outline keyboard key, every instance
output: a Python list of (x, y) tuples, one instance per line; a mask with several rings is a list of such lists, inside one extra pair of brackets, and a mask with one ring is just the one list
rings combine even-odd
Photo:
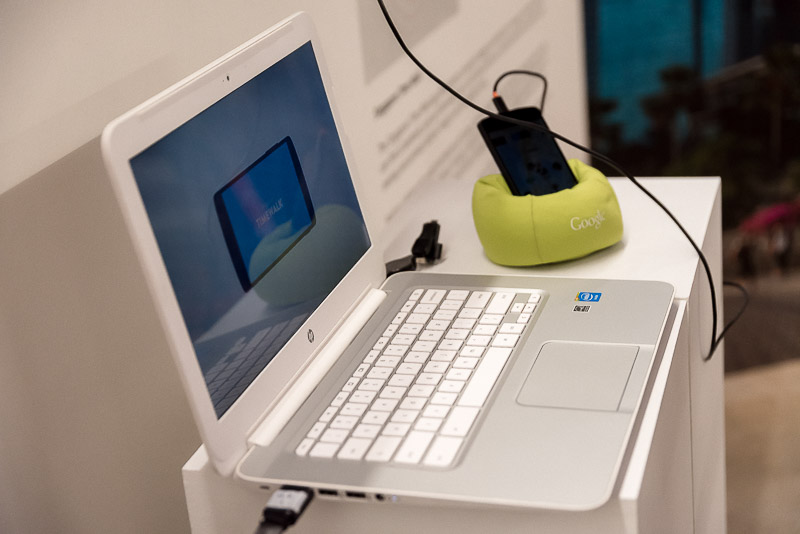
[(491, 314), (506, 314), (515, 297), (515, 293), (507, 292), (498, 292), (493, 296), (486, 309), (486, 313)]
[(436, 319), (432, 319), (427, 325), (427, 330), (432, 330), (443, 331), (447, 329), (450, 325), (452, 321), (446, 320)]
[(440, 350), (435, 351), (432, 356), (430, 360), (437, 362), (451, 362), (455, 358), (456, 352), (455, 350)]
[(366, 378), (362, 380), (358, 390), (371, 391), (379, 391), (383, 386), (386, 380), (376, 379), (372, 379)]
[(523, 309), (523, 313), (532, 313), (535, 311), (536, 305), (532, 303), (529, 303), (525, 305)]
[(316, 422), (308, 433), (306, 437), (315, 439), (318, 438), (326, 427), (326, 424), (322, 422)]
[(392, 374), (394, 370), (390, 367), (378, 367), (376, 366), (371, 369), (368, 374), (367, 377), (371, 379), (388, 379)]
[(446, 294), (446, 290), (440, 289), (428, 289), (425, 293), (420, 302), (425, 303), (430, 303), (437, 304), (442, 301)]
[(358, 421), (358, 416), (337, 415), (330, 423), (330, 428), (335, 429), (350, 430), (356, 425)]
[(332, 406), (327, 407), (319, 418), (320, 422), (326, 423), (332, 420), (338, 409)]
[(465, 304), (465, 308), (478, 308), (483, 309), (488, 303), (491, 296), (491, 292), (485, 291), (473, 291), (469, 297)]
[(439, 309), (441, 310), (458, 311), (461, 307), (464, 301), (458, 300), (446, 300), (441, 303)]
[(424, 288), (418, 288), (413, 291), (409, 297), (409, 300), (413, 301), (417, 301), (421, 297), (424, 292)]
[(406, 391), (406, 387), (394, 386), (385, 386), (379, 395), (381, 398), (396, 399), (401, 399)]
[(426, 418), (437, 418), (442, 419), (448, 415), (450, 409), (450, 405), (444, 404), (431, 404), (426, 407), (421, 415)]
[(486, 335), (491, 336), (495, 335), (497, 329), (497, 325), (484, 324), (479, 325), (473, 330), (473, 334), (478, 335)]
[(528, 323), (530, 320), (530, 314), (524, 313), (523, 313), (519, 315), (517, 319), (517, 323)]
[(398, 400), (396, 399), (381, 398), (376, 400), (374, 404), (371, 407), (372, 410), (383, 411), (391, 412), (397, 406)]
[[(407, 346), (412, 344), (416, 339), (416, 334), (398, 333), (392, 340), (391, 345), (405, 345)], [(416, 325), (421, 326), (422, 325)]]
[(423, 385), (437, 385), (442, 377), (442, 373), (426, 373), (424, 372), (419, 375), (417, 379), (416, 384)]
[(304, 438), (298, 446), (295, 451), (296, 454), (300, 456), (305, 456), (311, 448), (315, 441), (314, 439), (310, 438)]
[(353, 377), (357, 377), (359, 378), (364, 376), (369, 368), (369, 364), (361, 363), (356, 369), (353, 374)]
[(396, 462), (401, 463), (414, 464), (419, 463), (427, 448), (434, 436), (433, 432), (415, 431), (411, 431), (393, 460)]
[(400, 357), (404, 356), (407, 351), (409, 347), (406, 345), (398, 345), (392, 344), (386, 347), (383, 354), (386, 356), (395, 356)]
[(430, 341), (417, 341), (413, 346), (411, 350), (416, 351), (429, 353), (433, 351), (436, 346), (436, 342)]
[(501, 372), (505, 364), (511, 353), (511, 348), (490, 347), (487, 351), (474, 373), (472, 379), (467, 386), (458, 402), (459, 406), (468, 406), (479, 407), (483, 405)]
[(413, 383), (414, 379), (414, 375), (406, 374), (394, 374), (389, 381), (388, 386), (408, 387)]
[(444, 380), (440, 385), (438, 391), (444, 393), (459, 393), (463, 389), (464, 385), (464, 381)]
[(500, 327), (499, 332), (502, 334), (520, 334), (523, 332), (525, 325), (516, 323), (503, 323)]
[(370, 410), (363, 416), (362, 423), (379, 425), (383, 425), (388, 419), (390, 413), (380, 411)]
[(470, 376), (472, 371), (468, 369), (459, 369), (455, 368), (449, 370), (446, 376), (446, 380), (457, 380), (466, 381)]
[(434, 390), (435, 386), (429, 385), (423, 385), (415, 384), (409, 389), (408, 394), (411, 397), (430, 397)]
[(464, 356), (468, 357), (479, 358), (483, 353), (486, 347), (480, 346), (476, 346), (468, 346), (464, 347), (459, 354), (459, 356)]
[(342, 388), (342, 391), (349, 392), (353, 391), (359, 383), (360, 379), (356, 377), (351, 377), (345, 384)]
[(419, 410), (413, 410), (399, 409), (391, 416), (390, 421), (394, 422), (407, 423), (413, 423), (416, 419), (419, 414)]
[(373, 363), (380, 353), (380, 351), (374, 349), (369, 351), (367, 355), (363, 361), (365, 363), (371, 364)]
[(353, 392), (350, 398), (351, 402), (364, 403), (368, 404), (376, 397), (376, 392), (372, 391), (356, 390), (358, 391)]
[(376, 342), (374, 346), (373, 347), (374, 350), (380, 350), (384, 348), (388, 343), (390, 338), (386, 337), (380, 337)]
[(401, 409), (418, 410), (422, 409), (425, 405), (427, 399), (420, 397), (407, 397), (401, 402), (400, 407)]
[(438, 404), (450, 406), (454, 404), (457, 397), (457, 393), (451, 392), (444, 392), (438, 391), (431, 397), (430, 404)]
[(487, 347), (492, 340), (492, 336), (482, 335), (471, 335), (466, 342), (467, 345), (483, 347)]
[(310, 449), (309, 455), (310, 457), (319, 458), (332, 458), (338, 449), (340, 445), (336, 443), (322, 442), (317, 442), (311, 450)]
[(404, 362), (399, 365), (396, 372), (399, 374), (407, 374), (416, 375), (420, 370), (423, 364), (417, 363), (408, 363)]
[(459, 318), (454, 321), (452, 327), (458, 329), (471, 329), (475, 326), (476, 319), (463, 318)]
[(439, 349), (446, 350), (452, 350), (456, 351), (460, 349), (463, 344), (463, 340), (451, 340), (445, 339), (439, 344)]
[(392, 324), (394, 324), (401, 325), (408, 315), (408, 312), (402, 311), (396, 314), (391, 323)]
[(436, 308), (437, 308), (436, 304), (426, 303), (420, 303), (414, 309), (413, 313), (423, 314), (427, 314), (429, 315), (435, 312)]
[(362, 438), (372, 439), (376, 437), (380, 431), (382, 425), (373, 424), (369, 424), (363, 423), (354, 428), (352, 436)]
[(421, 364), (426, 362), (428, 359), (430, 353), (424, 352), (410, 351), (403, 361), (405, 363), (417, 363)]
[(375, 367), (384, 367), (393, 368), (401, 361), (401, 356), (383, 355), (374, 363)]
[(513, 313), (518, 313), (522, 312), (525, 304), (522, 302), (517, 302), (512, 305), (510, 311)]
[(473, 369), (477, 364), (479, 360), (478, 358), (470, 357), (458, 357), (453, 363), (453, 368), (460, 368)]
[(450, 290), (447, 295), (447, 299), (462, 301), (468, 298), (469, 292), (468, 290)]
[(445, 332), (441, 330), (434, 330), (426, 329), (419, 335), (419, 340), (424, 341), (439, 341)]
[(458, 315), (459, 318), (475, 319), (479, 318), (483, 310), (479, 308), (464, 308)]
[(343, 406), (340, 412), (340, 415), (349, 416), (361, 416), (366, 410), (368, 406), (367, 404), (350, 402)]
[(470, 329), (459, 329), (453, 328), (448, 331), (445, 336), (446, 339), (463, 340), (467, 338), (470, 333)]
[(374, 462), (379, 461), (388, 462), (391, 458), (398, 446), (401, 440), (399, 437), (385, 436), (381, 436), (377, 438), (364, 459)]
[(340, 444), (344, 442), (347, 437), (349, 433), (348, 430), (328, 428), (322, 435), (320, 439), (321, 442), (328, 442)]
[(492, 346), (497, 347), (508, 347), (513, 348), (516, 344), (519, 338), (519, 335), (513, 334), (498, 334), (492, 341)]
[(445, 320), (449, 321), (453, 320), (456, 316), (457, 310), (443, 309), (438, 310), (433, 316), (433, 320)]
[(401, 307), (401, 311), (404, 312), (410, 312), (413, 308), (415, 304), (415, 301), (409, 300)]
[(345, 391), (340, 391), (333, 400), (330, 405), (330, 406), (334, 407), (338, 407), (342, 405), (347, 399), (350, 393)]
[(537, 293), (534, 293), (530, 295), (528, 299), (528, 302), (534, 303), (538, 303), (540, 301), (541, 297), (541, 295)]
[(419, 334), (423, 329), (424, 325), (420, 324), (409, 324), (405, 323), (407, 324), (402, 325), (399, 331), (400, 334), (415, 335)]
[(383, 334), (383, 337), (390, 337), (395, 334), (398, 328), (398, 325), (394, 324), (390, 324), (385, 330)]
[(437, 436), (424, 459), (423, 464), (427, 466), (438, 467), (445, 467), (450, 465), (453, 461), (464, 439), (457, 437)]
[(429, 320), (430, 316), (429, 314), (422, 314), (412, 313), (407, 317), (406, 322), (409, 324), (425, 324)]
[(465, 436), (471, 427), (479, 412), (479, 408), (475, 407), (459, 406), (455, 406), (447, 419), (441, 429), (440, 434), (445, 435), (461, 437)]
[(439, 418), (420, 417), (414, 426), (414, 430), (419, 430), (433, 432), (437, 431), (441, 425), (443, 420)]
[(385, 436), (395, 436), (402, 437), (406, 435), (410, 428), (410, 423), (405, 423), (391, 422), (387, 423), (383, 430), (382, 435)]
[(352, 437), (343, 445), (338, 454), (337, 458), (345, 460), (360, 460), (364, 455), (371, 443), (371, 440), (362, 438)]
[(427, 363), (424, 369), (424, 373), (444, 373), (448, 371), (449, 366), (446, 361), (431, 361)]
[(504, 317), (503, 315), (491, 314), (484, 314), (479, 321), (480, 324), (486, 324), (499, 325), (502, 321)]

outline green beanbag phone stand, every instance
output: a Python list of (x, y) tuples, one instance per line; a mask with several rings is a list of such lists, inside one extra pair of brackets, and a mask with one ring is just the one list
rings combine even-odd
[(514, 196), (502, 176), (498, 174), (482, 177), (474, 186), (472, 204), (474, 222), (480, 240), (489, 259), (495, 263), (511, 266), (528, 266), (574, 259), (613, 245), (621, 239), (623, 231), (622, 217), (616, 196), (606, 177), (598, 170), (572, 158), (569, 163), (578, 183), (571, 188), (547, 195)]

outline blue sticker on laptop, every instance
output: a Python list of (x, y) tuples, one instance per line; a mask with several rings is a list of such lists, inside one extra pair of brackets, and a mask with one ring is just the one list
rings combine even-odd
[(602, 293), (586, 292), (578, 292), (575, 298), (575, 301), (586, 302), (598, 302), (602, 295)]

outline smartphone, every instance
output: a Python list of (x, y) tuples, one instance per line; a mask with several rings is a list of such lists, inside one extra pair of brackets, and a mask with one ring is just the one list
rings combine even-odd
[[(577, 182), (564, 156), (553, 137), (537, 130), (530, 129), (490, 117), (479, 122), (478, 128), (513, 195), (545, 195), (573, 187)], [(540, 110), (534, 107), (515, 109), (501, 114), (506, 116), (538, 124), (547, 127)]]
[(262, 278), (314, 227), (316, 220), (313, 206), (296, 151), (290, 137), (285, 137), (215, 193), (213, 200), (225, 241), (236, 273), (243, 290), (247, 292)]

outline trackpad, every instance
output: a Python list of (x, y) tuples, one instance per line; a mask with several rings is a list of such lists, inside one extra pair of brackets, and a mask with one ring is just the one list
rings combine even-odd
[(613, 411), (618, 409), (627, 382), (638, 351), (638, 345), (598, 344), (559, 342), (548, 342), (542, 348), (517, 398), (519, 404), (534, 406)]

